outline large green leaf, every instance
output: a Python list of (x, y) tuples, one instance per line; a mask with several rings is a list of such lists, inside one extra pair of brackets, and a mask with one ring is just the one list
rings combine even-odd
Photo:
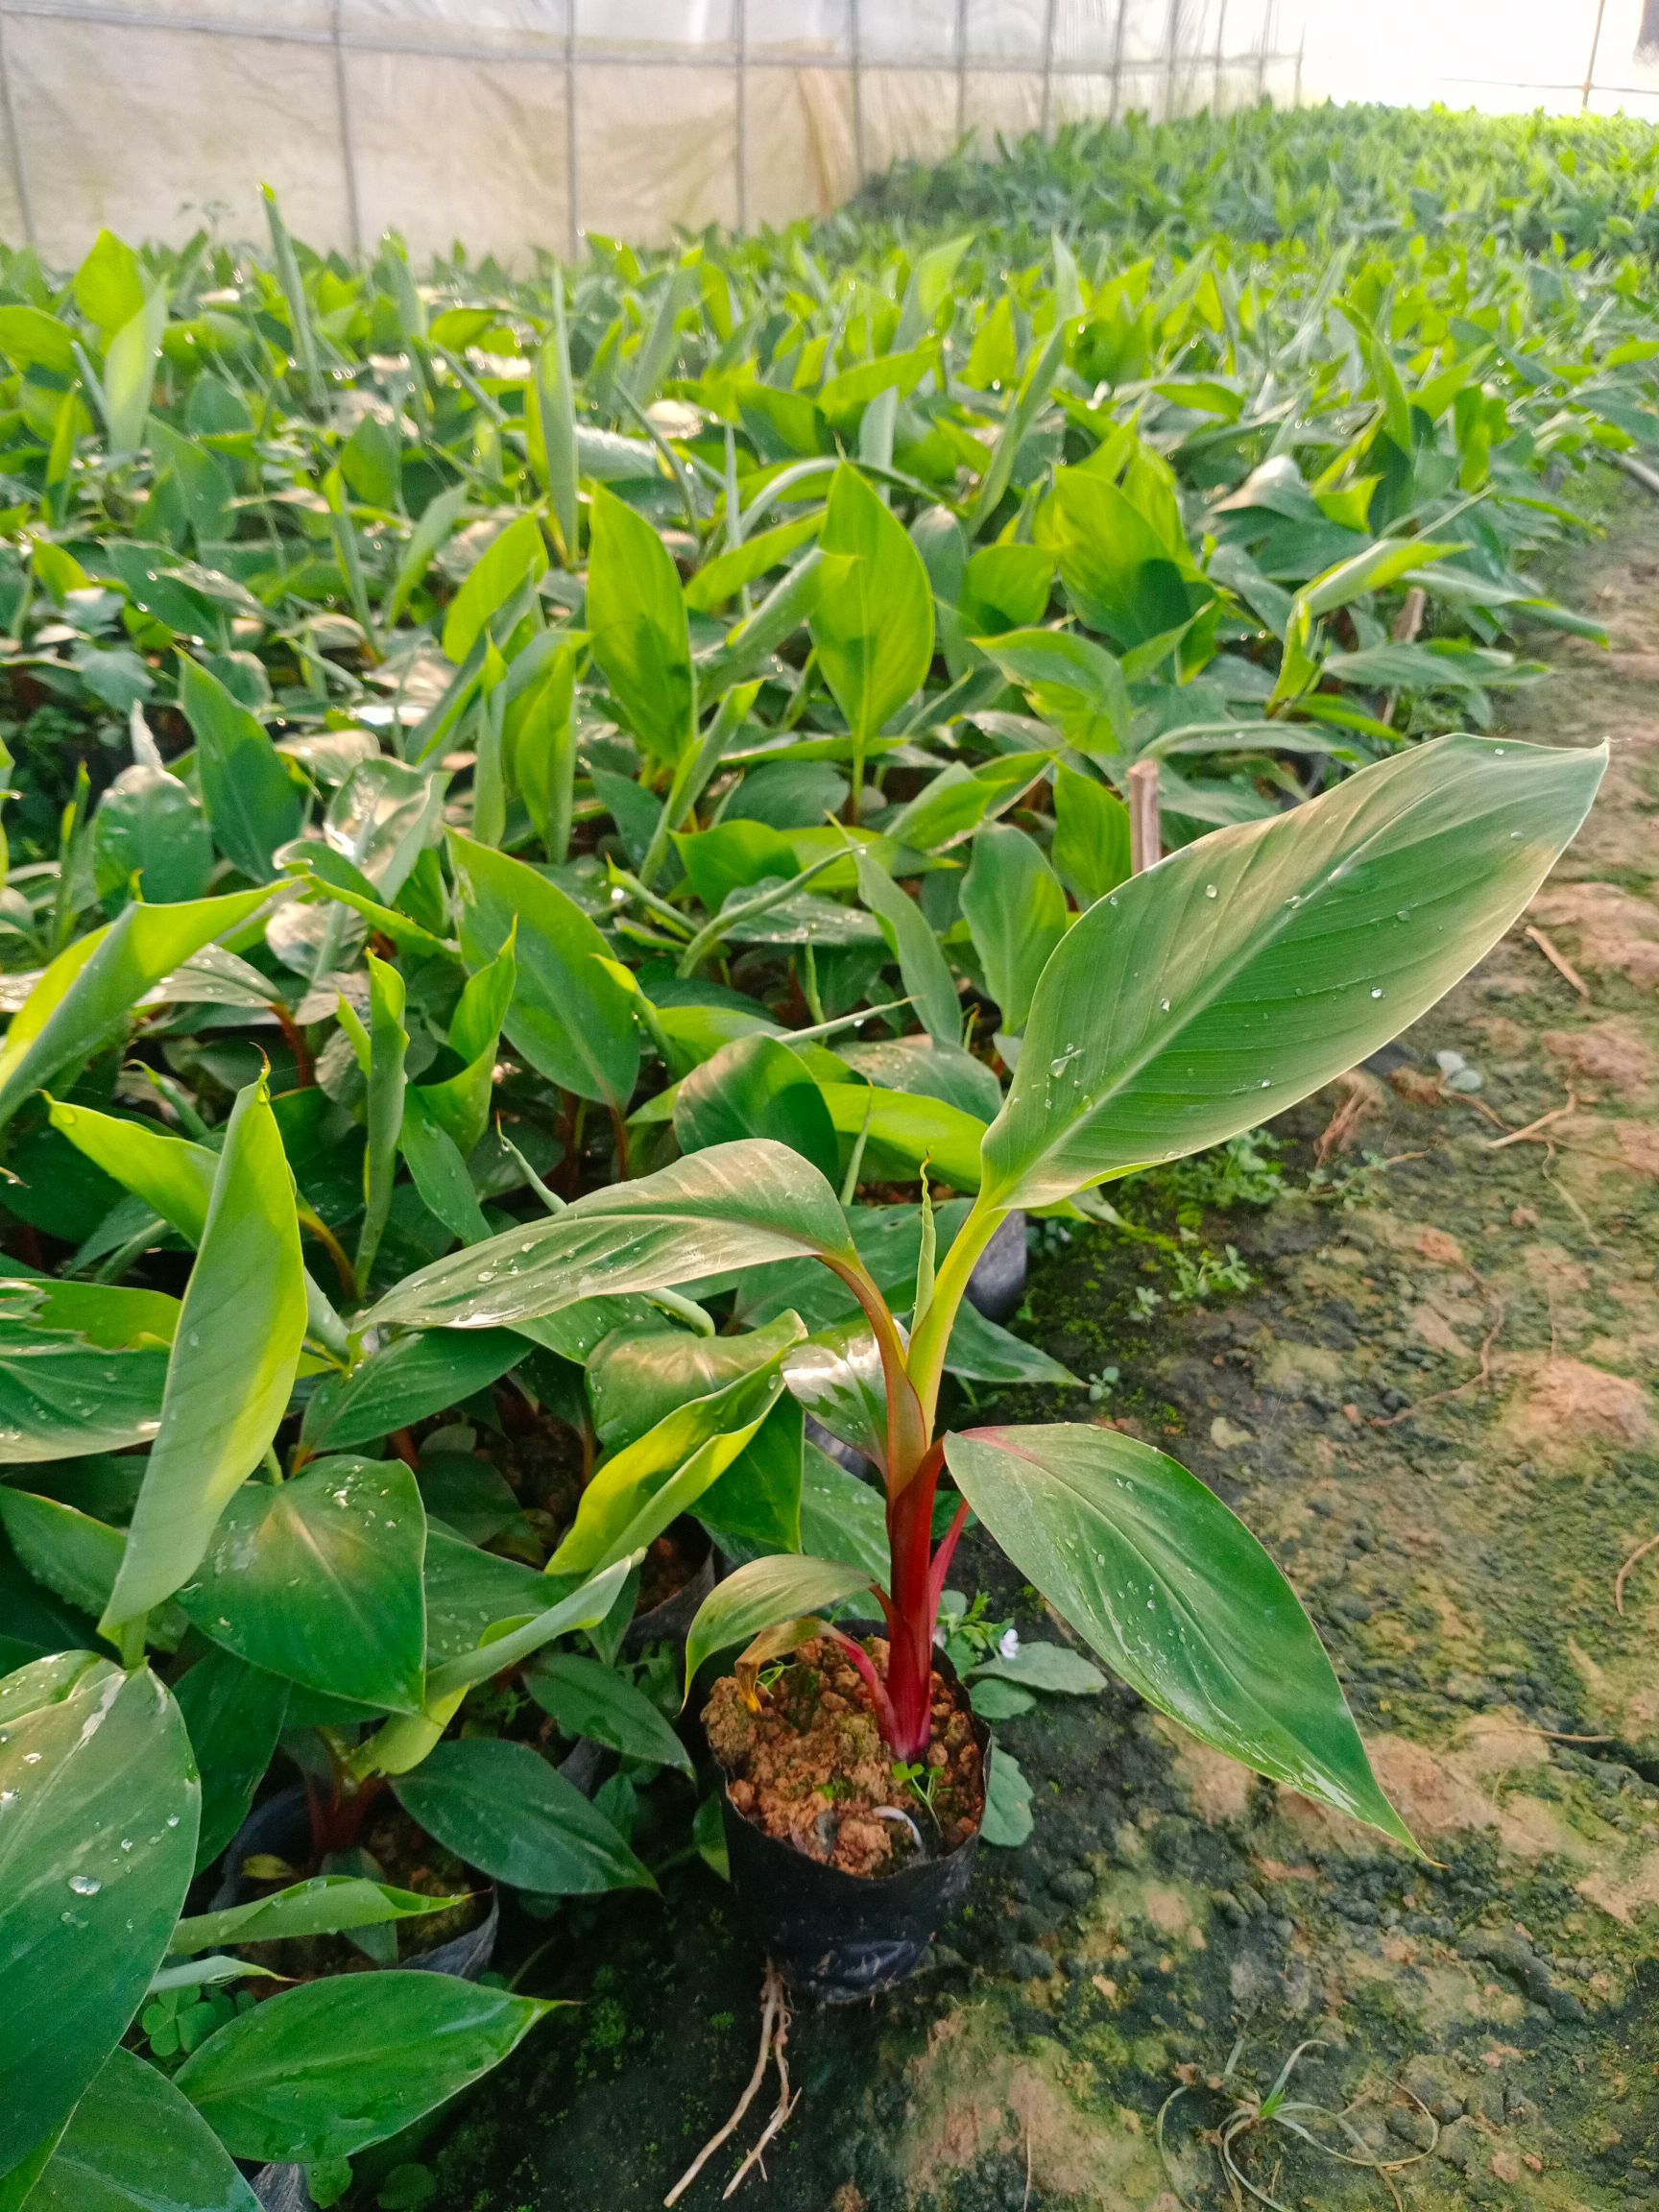
[(29, 2212), (258, 2212), (258, 2200), (214, 2132), (163, 2073), (127, 2051), (116, 2048), (91, 2082), (26, 2203)]
[(1094, 757), (1123, 753), (1130, 735), (1131, 709), (1128, 689), (1119, 661), (1093, 639), (1072, 632), (1033, 629), (975, 640), (1001, 672), (1025, 691), (1037, 714), (1060, 731), (1076, 749)]
[(120, 1032), (131, 1011), (144, 994), (206, 946), (253, 915), (269, 894), (262, 890), (158, 906), (130, 903), (113, 924), (75, 942), (48, 967), (12, 1021), (0, 1050), (0, 1123), (9, 1118), (31, 1092), (52, 1080), (62, 1070), (84, 1061)]
[(179, 1307), (163, 1294), (107, 1286), (0, 1278), (0, 1464), (25, 1464), (113, 1451), (154, 1437), (159, 1422)]
[(100, 893), (112, 903), (137, 879), (143, 898), (156, 904), (199, 899), (204, 891), (214, 858), (211, 834), (200, 803), (181, 781), (158, 765), (139, 761), (120, 772), (100, 801), (94, 820), (95, 869)]
[(228, 1502), (194, 1577), (179, 1591), (179, 1602), (203, 1632), (251, 1665), (317, 1692), (393, 1711), (419, 1712), (422, 1703), (425, 1618), (422, 1576), (426, 1519), (414, 1476), (402, 1462), (329, 1457), (283, 1484), (246, 1484)]
[(231, 1944), (242, 1945), (348, 1931), (442, 1912), (461, 1901), (459, 1897), (410, 1892), (358, 1876), (325, 1875), (300, 1882), (264, 1897), (180, 1920), (169, 1944), (169, 1956), (188, 1956)]
[(504, 1026), (514, 1045), (541, 1073), (562, 1088), (622, 1110), (637, 1078), (640, 1043), (630, 998), (606, 968), (611, 950), (590, 919), (551, 880), (524, 863), (454, 833), (449, 847), (463, 893), (460, 940), (469, 962), (478, 968), (494, 958), (517, 924), (515, 990)]
[(823, 1560), (856, 1565), (864, 1577), (861, 1588), (884, 1583), (891, 1570), (883, 1494), (878, 1487), (854, 1475), (814, 1444), (807, 1443), (804, 1456), (801, 1524), (801, 1550)]
[(550, 1314), (599, 1293), (661, 1288), (760, 1262), (819, 1255), (850, 1264), (856, 1260), (842, 1209), (828, 1183), (805, 1161), (782, 1145), (758, 1140), (710, 1147), (651, 1176), (594, 1191), (543, 1223), (512, 1231), (417, 1272), (380, 1301), (365, 1323), (484, 1327)]
[(146, 1669), (131, 1674), (86, 1652), (69, 1652), (34, 1662), (0, 1680), (0, 1956), (6, 1981), (7, 2033), (0, 2040), (0, 2176), (8, 2173), (60, 2127), (126, 2029), (163, 1954), (193, 1871), (199, 1797), (184, 1723), (164, 1686)]
[(169, 1597), (200, 1563), (223, 1507), (265, 1454), (288, 1407), (308, 1314), (293, 1180), (262, 1081), (240, 1094), (230, 1118), (201, 1245), (187, 1286), (172, 1353), (158, 1428), (107, 1620), (111, 1625), (132, 1619)]
[(404, 2128), (504, 2059), (550, 2006), (437, 1973), (401, 1971), (340, 1976), (284, 1990), (218, 2030), (190, 2056), (175, 2081), (234, 2156), (245, 2159), (311, 2162), (347, 2157)]
[(865, 1142), (861, 1178), (867, 1181), (914, 1181), (926, 1160), (932, 1176), (969, 1192), (978, 1189), (984, 1124), (977, 1117), (934, 1095), (846, 1082), (825, 1086), (823, 1094), (836, 1131), (843, 1138)]
[(144, 1121), (108, 1115), (53, 1099), (50, 1106), (50, 1123), (109, 1177), (142, 1199), (147, 1206), (193, 1245), (199, 1243), (204, 1226), (217, 1165), (217, 1155), (207, 1146), (173, 1135)]
[(179, 659), (179, 703), (196, 739), (198, 772), (204, 805), (218, 846), (240, 872), (256, 882), (270, 878), (274, 850), (298, 835), (304, 811), (301, 794), (264, 727), (215, 675), (182, 653)]
[(521, 515), (501, 528), (471, 567), (448, 610), (443, 635), (444, 651), (452, 662), (462, 664), (499, 611), (526, 586), (534, 586), (548, 568), (547, 551), (539, 523), (533, 515)]
[(746, 1138), (767, 1138), (791, 1147), (829, 1179), (837, 1176), (837, 1138), (822, 1093), (801, 1058), (780, 1040), (758, 1033), (733, 1040), (685, 1077), (676, 1093), (672, 1118), (676, 1137), (685, 1154)]
[(1128, 811), (1122, 800), (1106, 785), (1063, 765), (1055, 773), (1053, 798), (1055, 825), (1051, 857), (1055, 872), (1083, 907), (1118, 888), (1131, 874), (1131, 847)]
[(576, 1652), (558, 1652), (539, 1657), (524, 1670), (524, 1686), (564, 1734), (604, 1744), (623, 1755), (675, 1767), (690, 1775), (692, 1762), (677, 1735), (652, 1701), (627, 1676), (594, 1659)]
[(121, 1531), (64, 1503), (6, 1484), (0, 1486), (0, 1523), (18, 1559), (43, 1587), (85, 1615), (96, 1618), (107, 1603), (125, 1544)]
[(457, 1406), (499, 1378), (526, 1353), (524, 1341), (508, 1331), (478, 1331), (463, 1334), (411, 1334), (393, 1339), (364, 1358), (349, 1375), (325, 1378), (307, 1404), (301, 1433), (308, 1450), (338, 1450), (384, 1437), (429, 1415)]
[(547, 1581), (538, 1571), (514, 1560), (483, 1551), (440, 1527), (428, 1527), (423, 1576), (426, 1611), (429, 1666), (434, 1668), (475, 1651), (490, 1630), (504, 1621), (529, 1619), (545, 1608), (550, 1593)]
[(974, 842), (972, 861), (961, 887), (961, 904), (992, 995), (999, 1010), (1001, 1031), (1016, 1035), (1023, 1030), (1036, 985), (1050, 955), (1067, 933), (1068, 912), (1064, 892), (1051, 867), (1034, 841), (1013, 826), (997, 824), (980, 830)]
[(1124, 1680), (1209, 1744), (1409, 1844), (1412, 1839), (1376, 1784), (1336, 1677), (1296, 1596), (1257, 1540), (1211, 1491), (1172, 1459), (1112, 1429), (1055, 1425), (975, 1431), (947, 1438), (947, 1461), (963, 1494), (1006, 1554)]
[(197, 1849), (198, 1870), (218, 1857), (246, 1817), (255, 1790), (269, 1767), (289, 1701), (289, 1683), (244, 1663), (219, 1645), (210, 1645), (174, 1684), (174, 1695), (185, 1721), (202, 1784), (202, 1809)]
[(800, 1555), (761, 1558), (739, 1568), (719, 1583), (701, 1605), (687, 1635), (685, 1681), (688, 1687), (701, 1664), (713, 1653), (752, 1639), (763, 1629), (807, 1615), (869, 1588), (870, 1579), (866, 1569), (840, 1561)]
[(833, 476), (820, 538), (822, 555), (810, 626), (817, 662), (860, 749), (878, 733), (926, 679), (933, 652), (933, 601), (926, 566), (901, 523), (854, 467), (843, 462)]
[(654, 1880), (613, 1823), (530, 1746), (493, 1737), (449, 1740), (438, 1745), (417, 1769), (394, 1779), (395, 1791), (407, 1812), (445, 1847), (493, 1879), (544, 1895), (586, 1895), (624, 1888), (655, 1888)]
[(647, 752), (663, 761), (675, 762), (696, 736), (697, 707), (685, 600), (674, 563), (656, 529), (637, 512), (612, 493), (597, 490), (592, 497), (586, 609), (593, 654), (628, 725)]
[[(549, 1574), (588, 1575), (646, 1546), (680, 1513), (691, 1506), (748, 1445), (783, 1388), (781, 1366), (787, 1350), (805, 1332), (791, 1312), (762, 1330), (727, 1340), (694, 1339), (709, 1349), (703, 1377), (680, 1358), (673, 1339), (637, 1353), (624, 1365), (639, 1376), (641, 1402), (668, 1403), (669, 1408), (598, 1468), (584, 1491), (574, 1523), (548, 1563)], [(681, 1386), (701, 1381), (701, 1393), (679, 1398)]]
[(875, 857), (860, 849), (856, 857), (860, 901), (876, 915), (920, 1021), (930, 1037), (947, 1046), (958, 1046), (961, 1035), (961, 1008), (956, 982), (934, 932), (917, 905), (902, 891)]
[(1271, 1117), (1362, 1059), (1415, 1020), (1503, 934), (1580, 825), (1606, 763), (1603, 750), (1571, 752), (1454, 735), (1371, 768), (1289, 813), (1211, 834), (1131, 879), (1081, 916), (1043, 972), (1008, 1101), (985, 1139), (985, 1198), (998, 1208), (1049, 1204), (1095, 1182), (1216, 1143)]

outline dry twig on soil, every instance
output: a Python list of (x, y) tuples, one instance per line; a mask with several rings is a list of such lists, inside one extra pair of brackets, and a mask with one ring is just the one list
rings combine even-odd
[(1626, 1558), (1619, 1570), (1614, 1582), (1614, 1598), (1616, 1610), (1619, 1614), (1623, 1615), (1623, 1591), (1626, 1578), (1637, 1564), (1647, 1554), (1659, 1547), (1659, 1534), (1655, 1534), (1639, 1545)]
[(1538, 949), (1581, 998), (1587, 1001), (1591, 998), (1590, 989), (1576, 970), (1558, 950), (1543, 930), (1531, 925), (1526, 925), (1523, 934)]

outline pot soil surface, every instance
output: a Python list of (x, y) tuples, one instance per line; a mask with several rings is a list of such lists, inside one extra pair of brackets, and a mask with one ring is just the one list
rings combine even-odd
[[(930, 1676), (932, 1731), (924, 1775), (898, 1767), (881, 1740), (869, 1690), (854, 1662), (828, 1638), (804, 1644), (795, 1662), (755, 1684), (753, 1705), (740, 1680), (730, 1674), (717, 1680), (702, 1716), (710, 1747), (727, 1777), (733, 1807), (767, 1834), (818, 1861), (862, 1878), (882, 1878), (914, 1860), (926, 1843), (929, 1856), (946, 1856), (977, 1830), (984, 1796), (980, 1756), (969, 1718), (939, 1672)], [(872, 1637), (864, 1645), (879, 1673), (886, 1671), (887, 1640)]]
[[(1659, 506), (1638, 492), (1609, 502), (1607, 542), (1560, 565), (1556, 587), (1607, 623), (1614, 652), (1548, 633), (1531, 641), (1555, 673), (1513, 707), (1511, 728), (1566, 743), (1613, 736), (1613, 768), (1590, 826), (1521, 927), (1397, 1048), (1277, 1124), (1284, 1193), (1260, 1208), (1188, 1200), (1209, 1247), (1237, 1246), (1250, 1285), (1178, 1307), (1167, 1256), (1100, 1228), (1037, 1258), (1022, 1330), (1086, 1376), (1118, 1368), (1092, 1409), (1058, 1390), (1010, 1395), (1011, 1419), (1110, 1418), (1177, 1454), (1241, 1509), (1286, 1568), (1320, 1624), (1385, 1784), (1431, 1856), (1421, 1861), (1205, 1751), (1124, 1693), (1049, 1702), (998, 1731), (1034, 1786), (1035, 1834), (1016, 1852), (982, 1851), (973, 1902), (936, 1949), (935, 1969), (866, 2010), (796, 2014), (789, 2051), (800, 2104), (737, 2200), (776, 2212), (1158, 2212), (1227, 2205), (1212, 2131), (1309, 2039), (1290, 2094), (1340, 2108), (1376, 2156), (1422, 2157), (1393, 2180), (1408, 2206), (1583, 2212), (1659, 2202), (1659, 1554), (1620, 1570), (1659, 1526)], [(695, 1863), (665, 1874), (661, 1912), (630, 1896), (570, 1907), (526, 1987), (583, 2002), (550, 2018), (428, 2146), (443, 2203), (480, 2212), (646, 2212), (733, 2105), (756, 2058), (757, 1969), (713, 1876)], [(1268, 2125), (1236, 2139), (1242, 2168), (1287, 2208), (1386, 2206), (1384, 2183)], [(1056, 1634), (983, 1540), (969, 1540), (951, 1581), (988, 1587), (1026, 1632)], [(713, 2207), (742, 2151), (734, 2143), (682, 2201)], [(1441, 1051), (1479, 1070), (1478, 1093), (1447, 1088)]]

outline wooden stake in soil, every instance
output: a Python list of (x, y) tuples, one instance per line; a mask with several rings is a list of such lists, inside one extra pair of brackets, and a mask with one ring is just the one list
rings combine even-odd
[(1131, 872), (1137, 874), (1156, 864), (1162, 857), (1159, 787), (1159, 767), (1155, 758), (1136, 762), (1129, 770), (1127, 778), (1130, 828)]
[(790, 2116), (800, 2093), (790, 2090), (786, 2054), (787, 2032), (791, 2017), (782, 1982), (775, 1965), (769, 1960), (762, 1986), (762, 2017), (759, 2048), (752, 2075), (731, 2116), (707, 2143), (663, 2200), (664, 2208), (672, 2208), (686, 2192), (709, 2158), (735, 2133), (759, 2090), (770, 2063), (776, 2062), (779, 2078), (779, 2097), (765, 2128), (723, 2192), (723, 2200), (731, 2199), (753, 2166), (761, 2165), (764, 2149)]

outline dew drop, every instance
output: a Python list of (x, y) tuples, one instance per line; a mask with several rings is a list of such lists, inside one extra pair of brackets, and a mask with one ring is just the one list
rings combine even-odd
[(101, 1891), (102, 1884), (97, 1878), (83, 1874), (77, 1874), (68, 1878), (68, 1887), (78, 1895), (90, 1897)]
[(1373, 987), (1370, 993), (1370, 997), (1374, 999), (1381, 999), (1383, 995), (1382, 990), (1379, 987)]
[(1401, 921), (1405, 922), (1409, 920), (1409, 909), (1405, 906), (1396, 910), (1396, 918)]
[(180, 1824), (180, 1815), (174, 1814), (166, 1816), (166, 1826), (170, 1829), (177, 1828)]
[(0, 1791), (0, 1810), (3, 1810), (16, 1801), (18, 1792), (13, 1790)]
[(1218, 896), (1217, 887), (1214, 884), (1207, 884), (1205, 888), (1205, 897), (1214, 900)]
[(1169, 1013), (1171, 1006), (1171, 1002), (1168, 998), (1165, 998), (1160, 1000), (1160, 1010), (1165, 1013)]
[(40, 1763), (41, 1755), (37, 1752), (29, 1752), (23, 1755), (23, 1764), (32, 1766)]
[(1263, 1089), (1270, 1088), (1270, 1079), (1263, 1078), (1259, 1087)]

